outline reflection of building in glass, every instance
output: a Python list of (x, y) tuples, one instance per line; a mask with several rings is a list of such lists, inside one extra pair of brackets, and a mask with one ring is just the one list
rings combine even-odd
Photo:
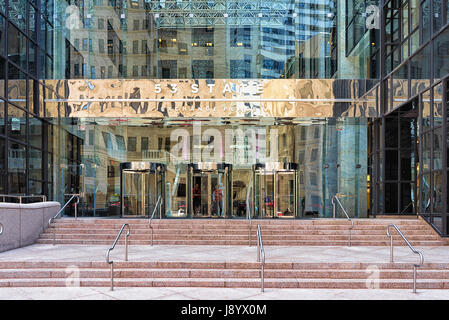
[[(0, 193), (43, 194), (64, 203), (66, 193), (82, 192), (80, 216), (147, 216), (161, 196), (161, 217), (206, 217), (247, 218), (250, 212), (254, 218), (297, 218), (330, 217), (332, 213), (330, 198), (336, 194), (352, 216), (401, 215), (421, 214), (440, 234), (447, 235), (448, 189), (447, 142), (449, 16), (447, 1), (425, 0), (384, 1), (352, 0), (339, 1), (321, 0), (230, 1), (184, 0), (101, 0), (68, 2), (64, 0), (15, 0), (0, 5)], [(377, 22), (367, 24), (376, 12), (381, 13)]]

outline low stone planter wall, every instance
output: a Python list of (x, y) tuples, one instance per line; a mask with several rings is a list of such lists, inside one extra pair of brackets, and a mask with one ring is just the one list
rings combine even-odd
[(3, 234), (0, 235), (0, 252), (30, 245), (36, 242), (40, 235), (48, 226), (48, 222), (50, 218), (55, 216), (61, 207), (60, 202), (41, 202), (29, 204), (5, 203), (0, 203), (0, 222), (3, 226)]

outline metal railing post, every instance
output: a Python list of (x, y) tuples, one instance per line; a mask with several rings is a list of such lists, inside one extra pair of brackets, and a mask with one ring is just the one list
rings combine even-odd
[(333, 208), (333, 219), (337, 218), (336, 217), (336, 206), (334, 200), (334, 198), (332, 198), (331, 201)]
[(333, 217), (335, 220), (336, 214), (336, 203), (339, 205), (345, 215), (347, 219), (347, 220), (351, 222), (351, 225), (349, 229), (348, 240), (348, 245), (350, 248), (351, 244), (351, 232), (354, 227), (354, 223), (352, 219), (349, 216), (345, 209), (336, 195), (335, 195), (331, 198), (331, 202), (333, 207)]
[(265, 256), (265, 252), (263, 246), (261, 231), (259, 223), (257, 226), (257, 261), (260, 262), (261, 266), (261, 292), (264, 292), (264, 272)]
[(257, 262), (260, 262), (260, 245), (259, 240), (258, 238), (257, 245)]
[(4, 234), (3, 233), (3, 231), (4, 227), (2, 223), (0, 223), (0, 235)]
[(252, 239), (251, 238), (252, 225), (252, 221), (250, 218), (249, 225), (249, 246), (250, 248), (252, 243), (251, 242)]
[(153, 225), (152, 227), (151, 223), (154, 217), (156, 210), (157, 212), (158, 205), (160, 205), (160, 211), (159, 209), (160, 215), (160, 220), (161, 218), (161, 210), (162, 198), (163, 197), (159, 196), (154, 209), (153, 210), (152, 214), (149, 219), (148, 224), (149, 222), (149, 227), (151, 231), (151, 246), (153, 246)]
[(419, 264), (414, 264), (413, 267), (413, 293), (416, 293), (416, 287), (417, 271), (417, 267), (423, 266), (424, 260), (422, 253), (414, 248), (396, 225), (392, 224), (391, 224), (387, 226), (387, 231), (386, 233), (389, 238), (390, 236), (390, 262), (393, 263), (393, 236), (389, 231), (390, 227), (393, 227), (406, 243), (413, 253), (418, 254), (420, 259), (420, 260)]
[(394, 262), (393, 247), (393, 237), (390, 237), (390, 262), (392, 263)]
[(415, 264), (413, 267), (413, 293), (416, 293), (416, 286), (417, 272), (417, 268)]
[(77, 201), (75, 203), (75, 220), (77, 220), (77, 205), (79, 201), (79, 197), (77, 197)]
[(120, 230), (117, 235), (117, 236), (112, 245), (107, 251), (106, 254), (106, 261), (108, 265), (109, 263), (111, 270), (111, 291), (113, 291), (114, 287), (114, 283), (113, 267), (114, 261), (110, 261), (109, 256), (110, 256), (110, 252), (114, 249), (125, 227), (129, 228), (128, 229), (125, 239), (125, 261), (128, 261), (128, 238), (130, 234), (130, 229), (129, 224), (125, 223), (126, 224), (123, 224)]
[(125, 261), (128, 261), (128, 238), (126, 235), (125, 240)]
[(113, 273), (114, 271), (113, 264), (115, 262), (113, 262), (111, 263), (110, 264), (110, 273), (111, 277), (110, 284), (110, 290), (113, 291), (114, 289), (114, 277)]

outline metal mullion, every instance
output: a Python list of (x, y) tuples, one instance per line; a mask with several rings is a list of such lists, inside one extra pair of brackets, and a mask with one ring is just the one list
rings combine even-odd
[[(448, 97), (447, 94), (448, 86), (448, 82), (444, 80), (443, 85), (443, 95), (442, 93), (443, 101), (442, 105), (443, 111), (443, 118), (444, 120), (442, 125), (443, 129), (443, 147), (442, 145), (443, 153), (443, 158), (442, 173), (443, 177), (442, 182), (443, 186), (442, 187), (443, 194), (442, 195), (443, 199), (446, 199), (443, 202), (443, 212), (441, 213), (442, 217), (442, 233), (444, 236), (448, 236), (447, 223), (447, 214), (448, 206), (447, 201), (448, 197), (447, 182), (448, 177), (447, 172), (447, 147), (448, 149), (447, 140), (447, 101)], [(446, 8), (443, 9), (446, 10)]]
[(423, 142), (422, 121), (422, 111), (423, 105), (422, 96), (421, 92), (418, 97), (418, 121), (419, 135), (418, 135), (420, 143), (419, 144), (418, 152), (419, 156), (419, 173), (417, 179), (419, 183), (420, 188), (419, 189), (418, 200), (419, 198), (418, 205), (418, 214), (420, 214), (422, 207), (423, 202), (422, 195), (422, 189), (423, 185), (422, 181), (423, 161), (422, 152), (423, 146), (422, 148)]
[(397, 179), (396, 184), (398, 197), (397, 200), (397, 209), (398, 213), (402, 211), (400, 211), (401, 197), (401, 190), (400, 186), (401, 176), (400, 177), (401, 171), (401, 153), (400, 149), (401, 133), (401, 117), (400, 112), (398, 112), (397, 119), (397, 124), (398, 128), (397, 129), (397, 140), (398, 138), (397, 145), (397, 149), (396, 147), (397, 153), (397, 171), (398, 169), (397, 175)]
[(431, 211), (431, 216), (430, 220), (432, 224), (433, 223), (434, 209), (434, 199), (433, 195), (434, 181), (434, 176), (433, 178), (434, 172), (434, 116), (433, 91), (433, 87), (431, 87), (429, 92), (430, 94), (430, 127), (431, 129), (429, 130), (430, 136), (430, 169), (429, 167), (430, 173), (430, 181), (431, 189), (430, 187), (431, 193), (430, 200), (431, 208), (430, 213)]

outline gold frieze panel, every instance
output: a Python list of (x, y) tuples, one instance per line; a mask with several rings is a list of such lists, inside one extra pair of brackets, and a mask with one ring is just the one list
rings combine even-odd
[[(63, 96), (53, 99), (47, 99), (51, 108), (63, 108), (60, 116), (73, 117), (204, 117), (323, 117), (347, 116), (352, 104), (363, 105), (363, 108), (357, 108), (357, 112), (349, 112), (355, 116), (377, 116), (375, 101), (367, 102), (365, 97), (358, 97), (359, 84), (357, 80), (307, 79), (239, 80), (219, 79), (205, 80), (122, 80), (112, 79), (91, 80), (77, 79), (73, 80), (45, 81), (55, 88), (61, 88), (61, 81), (66, 82)], [(57, 110), (51, 110), (52, 115), (58, 114)]]

